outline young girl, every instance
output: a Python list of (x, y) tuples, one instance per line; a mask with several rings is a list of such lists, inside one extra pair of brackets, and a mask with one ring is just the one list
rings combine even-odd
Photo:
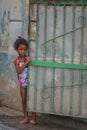
[[(21, 121), (19, 122), (22, 124), (28, 123), (29, 121), (28, 116), (28, 112), (26, 110), (26, 92), (27, 88), (26, 90), (27, 86), (28, 71), (28, 64), (31, 60), (29, 56), (26, 55), (26, 52), (28, 48), (28, 44), (26, 40), (24, 38), (20, 37), (17, 37), (19, 38), (15, 41), (14, 46), (14, 48), (17, 52), (19, 56), (14, 60), (14, 63), (17, 74), (20, 87), (20, 92), (22, 100), (22, 104), (24, 116), (24, 119)], [(35, 123), (36, 125), (36, 113), (34, 112), (32, 112), (32, 120), (31, 118), (30, 123), (34, 125)]]

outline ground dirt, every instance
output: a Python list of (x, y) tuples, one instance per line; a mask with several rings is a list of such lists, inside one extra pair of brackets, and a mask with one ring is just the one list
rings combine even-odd
[[(75, 123), (76, 121), (75, 121), (72, 119), (65, 117), (58, 116), (52, 115), (41, 114), (37, 113), (37, 123), (36, 125), (32, 125), (28, 124), (21, 125), (19, 122), (23, 117), (23, 113), (6, 107), (0, 107), (0, 130), (80, 130), (79, 127), (80, 129), (81, 128), (78, 122), (77, 123), (78, 126), (79, 128), (76, 128), (72, 126), (76, 126), (75, 125), (74, 121)], [(87, 128), (86, 123), (83, 123), (81, 122), (83, 125), (85, 127), (82, 127), (82, 130), (87, 130)]]

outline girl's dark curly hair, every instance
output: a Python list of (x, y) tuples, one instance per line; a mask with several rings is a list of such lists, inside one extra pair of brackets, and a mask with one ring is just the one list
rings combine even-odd
[(25, 45), (28, 50), (28, 43), (25, 39), (20, 36), (18, 36), (18, 37), (14, 43), (14, 49), (17, 50), (19, 49), (17, 48), (21, 45)]

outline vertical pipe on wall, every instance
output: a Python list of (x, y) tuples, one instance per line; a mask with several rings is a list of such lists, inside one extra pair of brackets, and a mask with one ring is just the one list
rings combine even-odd
[[(56, 23), (57, 18), (57, 14), (55, 13), (57, 13), (56, 8), (56, 2), (53, 9), (54, 9), (54, 18), (52, 19), (54, 19), (53, 32), (53, 37), (54, 41), (53, 39), (52, 50), (52, 61), (55, 62), (55, 47), (56, 49), (55, 38), (54, 40), (56, 33), (56, 27), (57, 21)], [(51, 111), (54, 112), (55, 111), (54, 108), (54, 100), (55, 94), (54, 96), (55, 84), (55, 78), (54, 80), (55, 76), (55, 68), (52, 68), (52, 95), (51, 99), (52, 97), (51, 103), (52, 101), (51, 106), (52, 104)]]
[[(79, 86), (79, 114), (83, 113), (82, 112), (82, 88), (83, 74), (83, 70), (80, 70), (80, 82), (81, 84)], [(84, 34), (84, 30), (85, 29), (81, 28), (81, 37), (80, 50), (80, 64), (83, 64), (83, 40)], [(84, 5), (82, 5), (82, 16), (84, 16)], [(83, 23), (81, 24), (84, 24), (84, 20), (83, 18)]]
[[(44, 5), (44, 9), (45, 7), (44, 12), (45, 10), (44, 17), (44, 44), (45, 42), (44, 46), (43, 59), (43, 61), (46, 61), (46, 48), (47, 34), (47, 1)], [(42, 96), (45, 97), (45, 89), (46, 85), (45, 87), (46, 74), (46, 68), (44, 66), (42, 74)], [(44, 111), (44, 106), (45, 108), (44, 104), (45, 106), (45, 100), (46, 99), (42, 98), (41, 110)]]
[[(60, 100), (60, 113), (64, 112), (63, 111), (63, 100), (64, 86), (64, 69), (62, 69), (61, 72), (61, 90), (60, 97), (61, 95)], [(66, 6), (64, 4), (63, 9), (63, 34), (66, 34), (65, 33), (65, 27), (66, 13)], [(64, 59), (65, 49), (65, 35), (64, 35), (62, 41), (63, 39), (62, 44), (62, 63), (64, 63)]]
[[(28, 45), (30, 42), (30, 3), (29, 1), (29, 5), (28, 18)], [(28, 56), (30, 53), (30, 48), (29, 47), (31, 46), (28, 46)]]
[[(37, 104), (37, 89), (38, 75), (38, 67), (35, 67), (34, 70), (34, 110), (36, 110)], [(36, 13), (37, 11), (36, 16), (36, 45), (35, 52), (36, 50), (35, 55), (35, 61), (39, 60), (38, 59), (38, 25), (39, 27), (38, 22), (38, 18), (39, 20), (38, 15), (39, 9), (39, 5), (37, 3), (36, 7), (37, 5), (37, 9)]]
[[(72, 108), (73, 104), (73, 85), (71, 84), (74, 84), (74, 71), (72, 68), (70, 71), (70, 113), (72, 113), (72, 109), (73, 110)], [(74, 51), (75, 45), (75, 32), (76, 31), (72, 32), (72, 45), (71, 58), (71, 63), (74, 63), (74, 55), (75, 49)], [(72, 29), (75, 29), (75, 5), (73, 5), (72, 8)]]
[[(30, 2), (28, 3), (29, 5), (28, 18), (29, 22), (28, 20), (28, 43), (30, 43), (29, 39), (30, 41)], [(29, 102), (29, 92), (30, 80), (29, 75), (30, 75), (29, 71), (30, 73), (30, 69), (28, 65), (28, 80), (27, 93), (27, 103), (30, 103)], [(28, 55), (30, 54), (30, 50), (29, 52), (30, 48), (29, 47), (31, 46), (28, 46)], [(27, 110), (28, 108), (28, 104), (27, 105)]]

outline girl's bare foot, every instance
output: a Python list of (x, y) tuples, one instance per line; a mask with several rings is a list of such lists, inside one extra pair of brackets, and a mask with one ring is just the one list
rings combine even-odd
[(29, 123), (29, 120), (27, 119), (23, 119), (25, 120), (21, 120), (20, 123), (21, 124), (25, 124)]
[(36, 121), (34, 120), (30, 120), (30, 124), (32, 125), (36, 125)]

